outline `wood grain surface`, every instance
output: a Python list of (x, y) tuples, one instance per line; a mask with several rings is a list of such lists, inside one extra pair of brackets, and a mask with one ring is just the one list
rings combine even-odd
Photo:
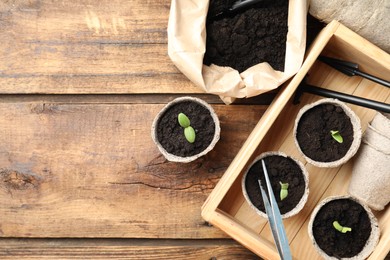
[(150, 136), (151, 122), (163, 105), (144, 104), (52, 104), (27, 102), (0, 104), (1, 145), (0, 150), (0, 207), (2, 215), (0, 234), (6, 237), (129, 237), (156, 238), (218, 238), (227, 236), (217, 229), (211, 228), (200, 217), (200, 207), (264, 111), (264, 106), (232, 106), (216, 105), (215, 109), (220, 118), (222, 131), (221, 139), (214, 150), (204, 158), (188, 164), (171, 163), (166, 161), (158, 151)]
[[(167, 28), (170, 0), (143, 1), (107, 0), (91, 1), (65, 0), (61, 1), (43, 0), (0, 0), (0, 249), (0, 259), (66, 259), (70, 258), (99, 259), (257, 259), (255, 255), (203, 220), (200, 215), (201, 206), (262, 114), (275, 93), (242, 102), (247, 105), (225, 106), (218, 97), (205, 94), (178, 71), (167, 55)], [(155, 115), (169, 101), (183, 95), (197, 96), (212, 104), (220, 118), (223, 133), (217, 147), (205, 157), (189, 164), (168, 163), (159, 153), (150, 136), (150, 126)]]
[[(167, 26), (171, 0), (98, 0), (7, 0), (0, 3), (0, 259), (207, 259), (259, 259), (254, 254), (202, 219), (201, 206), (209, 195), (258, 121), (262, 117), (275, 93), (266, 94), (249, 100), (239, 101), (239, 105), (225, 106), (218, 97), (205, 94), (178, 71), (167, 55)], [(214, 150), (204, 157), (189, 164), (168, 163), (159, 153), (150, 136), (150, 126), (155, 115), (169, 101), (183, 95), (197, 96), (212, 104), (221, 121), (221, 138)]]
[(0, 248), (6, 248), (6, 250), (0, 251), (0, 259), (30, 259), (34, 258), (39, 259), (138, 259), (185, 259), (196, 260), (201, 259), (214, 260), (237, 259), (254, 260), (259, 258), (248, 250), (244, 248), (236, 242), (229, 240), (185, 240), (137, 239), (81, 239), (32, 239), (0, 239)]
[(202, 93), (202, 91), (187, 80), (170, 61), (167, 52), (167, 26), (169, 14), (170, 0), (147, 1), (135, 0), (131, 1), (117, 0), (82, 1), (72, 0), (60, 1), (38, 0), (12, 0), (0, 2), (0, 92), (5, 93), (166, 93)]

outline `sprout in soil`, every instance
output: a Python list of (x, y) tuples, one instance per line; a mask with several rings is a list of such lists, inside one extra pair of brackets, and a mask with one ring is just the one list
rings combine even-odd
[(340, 225), (338, 221), (334, 221), (333, 223), (333, 227), (337, 230), (342, 233), (344, 233), (352, 231), (353, 230), (349, 227), (344, 227)]
[(189, 143), (193, 143), (195, 140), (195, 130), (190, 125), (190, 121), (188, 117), (183, 113), (179, 113), (178, 117), (178, 121), (180, 125), (180, 126), (184, 128), (184, 134), (186, 139)]
[(283, 200), (288, 196), (288, 188), (289, 184), (287, 183), (285, 183), (279, 182), (281, 186), (280, 195), (280, 199)]
[(333, 139), (337, 141), (339, 143), (343, 143), (343, 138), (340, 134), (338, 130), (332, 130), (330, 131), (332, 138), (333, 136)]

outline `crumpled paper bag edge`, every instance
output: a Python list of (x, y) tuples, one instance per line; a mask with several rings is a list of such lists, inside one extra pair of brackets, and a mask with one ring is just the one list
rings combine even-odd
[(169, 56), (179, 70), (197, 86), (201, 88), (207, 93), (219, 95), (225, 103), (229, 103), (233, 102), (235, 98), (242, 98), (255, 96), (274, 89), (282, 84), (298, 72), (304, 57), (306, 38), (306, 18), (308, 6), (307, 0), (290, 0), (289, 7), (288, 24), (289, 28), (287, 36), (285, 63), (285, 72), (275, 70), (266, 62), (255, 65), (240, 74), (233, 68), (214, 65), (209, 66), (203, 65), (203, 59), (205, 51), (206, 31), (206, 18), (209, 0), (198, 1), (195, 3), (189, 0), (172, 0), (170, 14), (168, 24), (168, 52)]

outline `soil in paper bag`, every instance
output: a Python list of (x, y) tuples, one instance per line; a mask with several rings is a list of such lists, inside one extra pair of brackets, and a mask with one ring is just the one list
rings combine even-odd
[[(204, 64), (209, 65), (212, 63), (221, 66), (226, 66), (231, 67), (241, 72), (252, 66), (263, 62), (267, 62), (272, 66), (274, 70), (284, 71), (285, 56), (286, 50), (286, 41), (288, 28), (287, 24), (288, 16), (288, 0), (276, 0), (274, 1), (262, 1), (258, 4), (253, 5), (253, 7), (236, 14), (217, 20), (210, 20), (207, 24), (206, 52), (204, 58)], [(215, 0), (210, 3), (208, 19), (214, 14), (217, 13), (225, 8), (229, 8), (236, 1)]]

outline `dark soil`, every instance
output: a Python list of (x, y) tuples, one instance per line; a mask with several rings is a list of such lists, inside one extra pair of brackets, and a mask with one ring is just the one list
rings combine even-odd
[(320, 21), (314, 17), (309, 14), (307, 16), (307, 30), (306, 35), (306, 51), (313, 42), (318, 34), (326, 25), (326, 24)]
[[(157, 123), (157, 138), (166, 151), (172, 154), (183, 157), (192, 156), (198, 154), (207, 148), (213, 139), (215, 131), (215, 125), (212, 117), (208, 109), (197, 103), (189, 101), (183, 101), (172, 106), (162, 115)], [(178, 123), (178, 114), (182, 112), (187, 115), (196, 134), (196, 138), (194, 143), (190, 143), (185, 139), (184, 130)]]
[[(252, 66), (265, 61), (269, 63), (275, 70), (284, 71), (285, 53), (287, 36), (288, 0), (265, 0), (258, 4), (229, 16), (225, 16), (223, 19), (213, 20), (214, 15), (219, 13), (226, 9), (230, 8), (236, 0), (211, 0), (207, 17), (208, 18), (207, 27), (206, 51), (204, 59), (204, 64), (209, 65), (212, 63), (222, 66), (229, 66), (241, 72)], [(308, 14), (307, 19), (307, 33), (306, 48), (311, 44), (325, 24)]]
[(213, 15), (221, 11), (225, 8), (229, 8), (235, 1), (215, 0), (210, 2), (207, 27), (206, 52), (204, 58), (204, 64), (209, 65), (212, 63), (221, 66), (229, 66), (241, 72), (252, 66), (267, 61), (275, 70), (284, 71), (285, 53), (287, 32), (288, 4), (288, 0), (276, 0), (272, 1), (268, 0), (262, 2), (254, 5), (250, 8), (234, 15), (217, 20), (209, 20)]
[[(290, 158), (277, 155), (273, 155), (265, 158), (265, 163), (268, 173), (273, 191), (281, 213), (282, 214), (289, 212), (300, 202), (305, 190), (305, 180), (302, 172), (298, 165)], [(248, 195), (253, 204), (261, 211), (265, 213), (265, 209), (258, 182), (259, 177), (266, 192), (267, 188), (262, 167), (261, 160), (257, 162), (250, 168), (245, 180), (245, 187)], [(288, 195), (282, 202), (280, 199), (280, 193), (281, 187), (279, 182), (285, 183), (289, 183), (288, 191)]]
[[(342, 108), (336, 105), (330, 104), (321, 104), (307, 111), (302, 116), (297, 128), (297, 140), (301, 149), (304, 154), (315, 161), (326, 162), (330, 162), (335, 161), (345, 156), (351, 146), (353, 139), (353, 127), (349, 117), (347, 116)], [(343, 143), (339, 143), (333, 139), (330, 133), (331, 130), (338, 130), (343, 139)]]
[[(320, 248), (330, 256), (338, 258), (348, 258), (357, 255), (364, 247), (371, 233), (371, 226), (369, 216), (363, 207), (355, 201), (348, 199), (338, 199), (327, 203), (318, 212), (313, 222), (313, 234), (316, 241)], [(353, 230), (350, 232), (342, 233), (336, 230), (333, 226), (333, 221), (337, 221), (343, 226), (349, 227)]]

